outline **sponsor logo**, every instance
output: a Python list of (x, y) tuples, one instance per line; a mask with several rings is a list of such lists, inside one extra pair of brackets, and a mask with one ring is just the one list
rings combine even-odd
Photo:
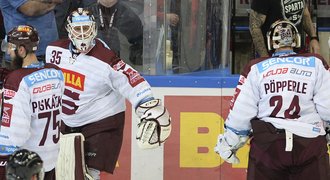
[(31, 28), (29, 26), (21, 25), (17, 27), (17, 31), (24, 32), (30, 32), (31, 30)]
[(2, 124), (1, 125), (6, 127), (10, 127), (12, 114), (13, 105), (12, 104), (4, 103), (3, 108), (2, 120)]
[(321, 129), (316, 127), (315, 128), (314, 126), (312, 131), (320, 133), (321, 131)]
[(152, 89), (148, 88), (143, 90), (142, 91), (137, 93), (137, 97), (138, 97), (147, 92), (152, 91), (150, 90)]
[[(17, 150), (18, 148), (19, 147), (15, 146), (1, 145), (0, 146), (0, 150), (1, 154), (7, 154), (7, 155), (11, 154)], [(3, 163), (6, 161), (0, 161)], [(0, 164), (1, 167), (3, 165), (1, 164)]]
[(90, 157), (96, 157), (97, 154), (94, 152), (87, 152), (87, 156)]
[(291, 74), (301, 75), (302, 76), (311, 77), (313, 73), (311, 72), (313, 71), (308, 71), (295, 68), (292, 68), (290, 71)]
[(52, 79), (58, 79), (63, 80), (63, 76), (61, 72), (61, 71), (54, 69), (43, 69), (32, 73), (24, 78), (25, 81), (29, 87), (30, 87), (36, 83), (41, 82)]
[(263, 78), (268, 77), (274, 75), (282, 74), (286, 74), (288, 72), (288, 68), (276, 68), (278, 69), (273, 70), (275, 69), (271, 70), (270, 69), (267, 73), (263, 74)]
[(271, 58), (264, 61), (258, 63), (257, 66), (258, 69), (260, 73), (264, 72), (266, 70), (271, 67), (275, 65), (284, 64), (291, 64), (308, 67), (315, 67), (315, 58), (313, 57), (277, 57), (275, 58)]
[(90, 21), (89, 16), (83, 15), (79, 16), (72, 17), (72, 22), (89, 22)]
[(11, 98), (13, 98), (15, 96), (16, 92), (12, 90), (6, 89), (4, 91), (4, 97)]
[(63, 75), (64, 73), (65, 85), (81, 91), (84, 91), (84, 89), (85, 75), (81, 74), (77, 72), (65, 69), (62, 69)]
[(50, 90), (56, 89), (60, 88), (60, 83), (56, 83), (58, 84), (49, 84), (38, 87), (33, 88), (33, 94), (39, 93), (46, 92)]

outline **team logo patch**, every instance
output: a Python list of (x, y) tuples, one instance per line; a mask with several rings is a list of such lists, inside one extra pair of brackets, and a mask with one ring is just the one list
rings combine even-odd
[(246, 78), (244, 76), (240, 75), (239, 80), (239, 84), (241, 85), (245, 83)]
[(127, 77), (131, 86), (134, 87), (140, 83), (144, 81), (144, 78), (136, 71), (130, 68), (129, 68), (123, 72)]
[(284, 18), (289, 20), (294, 24), (296, 25), (300, 23), (302, 18), (304, 6), (304, 0), (280, 0), (282, 1), (281, 6), (282, 4), (282, 14)]
[(3, 108), (2, 120), (2, 124), (1, 125), (6, 127), (10, 127), (12, 114), (13, 105), (11, 104), (4, 103)]
[(81, 91), (84, 91), (84, 89), (85, 75), (81, 74), (77, 72), (65, 69), (62, 68), (62, 73), (63, 71), (65, 81), (65, 85)]
[(118, 71), (120, 69), (124, 69), (124, 66), (127, 64), (121, 60), (119, 61), (115, 64), (112, 66), (115, 71)]
[(9, 98), (13, 98), (15, 96), (16, 92), (12, 90), (6, 89), (4, 91), (4, 97)]
[(233, 96), (231, 101), (230, 102), (230, 109), (232, 110), (234, 106), (235, 102), (241, 91), (238, 87), (237, 89), (236, 87), (235, 92)]

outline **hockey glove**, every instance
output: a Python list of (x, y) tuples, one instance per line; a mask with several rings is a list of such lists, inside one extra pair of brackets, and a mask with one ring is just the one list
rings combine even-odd
[(241, 136), (236, 134), (232, 131), (228, 129), (225, 129), (225, 133), (218, 136), (218, 140), (215, 148), (214, 149), (215, 152), (219, 154), (221, 158), (225, 160), (226, 162), (234, 164), (237, 164), (241, 161), (237, 158), (236, 154), (237, 150), (243, 146), (244, 146), (249, 137), (247, 136)]
[(166, 141), (169, 136), (171, 132), (171, 118), (168, 111), (165, 107), (161, 105), (161, 101), (159, 99), (155, 99), (144, 103), (138, 106), (136, 110), (136, 114), (141, 118), (138, 124), (138, 128), (136, 137), (138, 145), (141, 149), (146, 149), (155, 148), (159, 146)]

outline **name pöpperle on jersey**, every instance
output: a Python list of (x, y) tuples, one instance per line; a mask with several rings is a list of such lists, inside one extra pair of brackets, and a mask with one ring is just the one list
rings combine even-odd
[(62, 98), (61, 96), (57, 96), (53, 95), (52, 98), (48, 98), (37, 101), (33, 101), (32, 104), (33, 113), (37, 112), (50, 110), (60, 108), (62, 104)]
[(270, 93), (277, 93), (285, 91), (290, 91), (298, 93), (306, 94), (307, 86), (308, 84), (304, 82), (301, 82), (293, 80), (288, 80), (280, 81), (270, 80), (270, 82), (264, 84), (265, 93), (267, 94)]

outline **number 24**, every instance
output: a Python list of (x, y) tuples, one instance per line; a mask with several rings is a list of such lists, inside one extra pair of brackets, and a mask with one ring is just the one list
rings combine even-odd
[[(288, 109), (285, 110), (284, 115), (285, 118), (292, 119), (298, 118), (300, 117), (299, 112), (300, 114), (299, 96), (295, 95), (292, 100), (290, 105)], [(283, 97), (278, 95), (279, 96), (275, 96), (271, 97), (269, 103), (271, 107), (275, 107), (270, 116), (273, 117), (277, 117), (278, 112), (281, 110), (283, 103)]]

